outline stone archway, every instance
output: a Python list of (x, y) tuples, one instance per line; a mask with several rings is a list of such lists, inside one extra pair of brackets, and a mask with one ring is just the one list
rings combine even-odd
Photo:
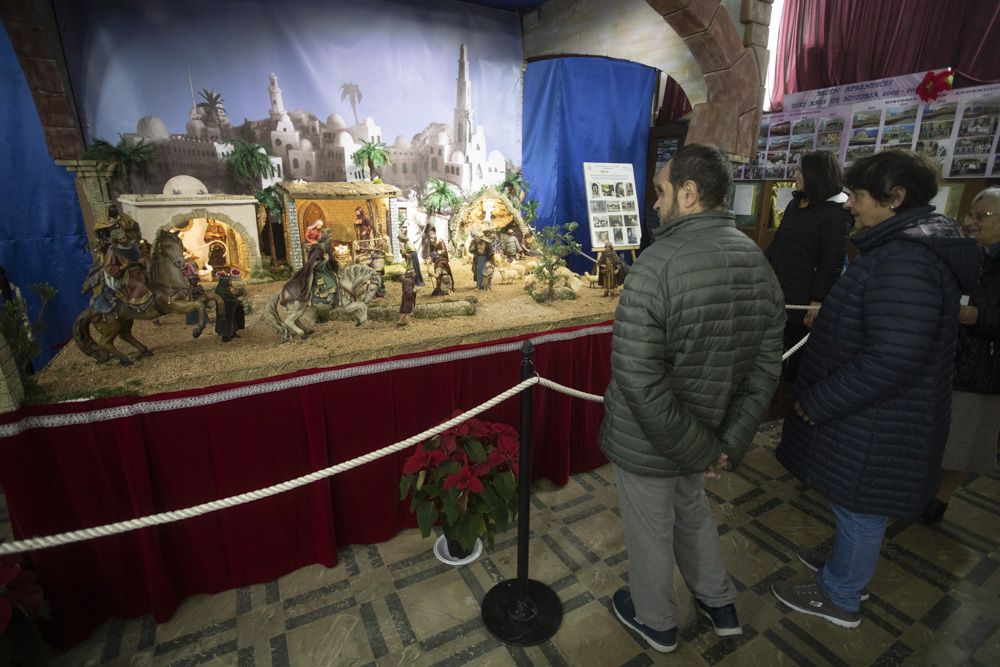
[(169, 221), (159, 228), (168, 230), (180, 227), (191, 220), (203, 218), (218, 221), (225, 224), (236, 233), (237, 241), (237, 260), (247, 271), (251, 270), (260, 263), (260, 252), (254, 237), (250, 235), (244, 225), (224, 213), (201, 208), (193, 208), (186, 212), (171, 216)]
[(707, 89), (707, 102), (694, 104), (686, 141), (690, 143), (713, 143), (729, 154), (749, 158), (754, 152), (761, 113), (768, 60), (767, 40), (772, 0), (742, 0), (740, 20), (745, 26), (742, 39), (731, 17), (719, 0), (646, 0), (664, 19), (684, 41), (704, 75)]

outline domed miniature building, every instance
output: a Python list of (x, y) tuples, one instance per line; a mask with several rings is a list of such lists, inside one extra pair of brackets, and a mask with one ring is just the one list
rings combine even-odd
[(369, 116), (363, 119), (362, 124), (366, 126), (371, 127), (375, 126), (376, 124), (373, 118)]
[(196, 119), (191, 119), (186, 124), (186, 131), (189, 136), (198, 137), (203, 137), (206, 127), (203, 121)]
[(411, 142), (406, 137), (402, 135), (398, 135), (395, 139), (393, 146), (394, 148), (405, 149), (410, 149), (412, 146)]
[(313, 146), (310, 140), (306, 139), (302, 139), (299, 146), (299, 150), (304, 151), (309, 151), (313, 150)]
[(169, 137), (169, 132), (163, 120), (156, 116), (152, 115), (148, 115), (139, 119), (136, 128), (136, 134), (142, 139), (153, 141), (167, 140)]
[(451, 156), (450, 161), (454, 163), (465, 163), (465, 154), (459, 149), (455, 149)]
[(168, 195), (201, 195), (208, 194), (208, 189), (199, 179), (186, 175), (178, 175), (169, 179), (165, 184), (163, 188), (163, 194)]
[(450, 139), (448, 135), (445, 131), (441, 131), (436, 134), (435, 140), (435, 144), (443, 146), (450, 144)]
[(326, 123), (327, 127), (332, 130), (337, 130), (346, 128), (346, 123), (343, 117), (340, 114), (334, 113), (328, 116)]
[(354, 148), (354, 141), (352, 137), (349, 132), (345, 131), (341, 131), (336, 135), (335, 142), (335, 146), (349, 148)]

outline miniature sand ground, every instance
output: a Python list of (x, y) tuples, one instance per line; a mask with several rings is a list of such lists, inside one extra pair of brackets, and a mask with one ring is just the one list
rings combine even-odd
[[(548, 306), (536, 303), (523, 289), (521, 281), (509, 286), (495, 283), (490, 291), (475, 290), (468, 265), (457, 265), (453, 269), (458, 289), (449, 297), (430, 297), (431, 284), (417, 290), (417, 305), (474, 296), (480, 301), (477, 315), (413, 320), (409, 327), (397, 327), (396, 322), (372, 321), (361, 327), (338, 321), (312, 325), (313, 309), (309, 309), (303, 319), (316, 333), (307, 340), (282, 343), (280, 335), (261, 319), (267, 301), (283, 284), (279, 282), (247, 286), (253, 309), (237, 339), (223, 344), (210, 324), (199, 339), (191, 338), (192, 327), (179, 315), (164, 316), (159, 327), (148, 321), (136, 321), (133, 334), (153, 351), (154, 357), (139, 358), (134, 349), (119, 340), (115, 343), (136, 362), (130, 367), (121, 367), (116, 360), (99, 365), (70, 341), (40, 374), (41, 400), (48, 402), (93, 396), (121, 394), (144, 395), (259, 379), (298, 370), (329, 367), (462, 344), (486, 341), (533, 331), (542, 331), (612, 319), (618, 298), (604, 297), (601, 289), (582, 287), (579, 299), (557, 301)], [(372, 301), (372, 306), (385, 305), (397, 312), (401, 297), (401, 283), (387, 281), (388, 298)]]

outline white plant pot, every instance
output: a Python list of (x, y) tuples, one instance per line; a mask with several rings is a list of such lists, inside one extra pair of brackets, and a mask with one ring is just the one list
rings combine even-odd
[(482, 554), (483, 546), (481, 539), (477, 539), (469, 556), (461, 559), (452, 558), (448, 551), (447, 540), (444, 535), (440, 535), (435, 542), (433, 548), (434, 555), (443, 563), (454, 566), (462, 566), (473, 562)]

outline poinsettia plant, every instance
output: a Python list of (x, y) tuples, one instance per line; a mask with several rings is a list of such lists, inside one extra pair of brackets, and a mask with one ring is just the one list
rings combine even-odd
[(488, 548), (493, 549), (495, 532), (505, 530), (517, 516), (517, 485), (519, 446), (518, 433), (506, 424), (483, 421), (473, 418), (417, 446), (415, 453), (406, 460), (400, 484), (401, 499), (411, 497), (410, 510), (415, 512), (422, 536), (428, 537), (433, 526), (439, 519), (446, 537), (459, 543), (465, 551), (471, 551), (477, 538), (485, 538)]

